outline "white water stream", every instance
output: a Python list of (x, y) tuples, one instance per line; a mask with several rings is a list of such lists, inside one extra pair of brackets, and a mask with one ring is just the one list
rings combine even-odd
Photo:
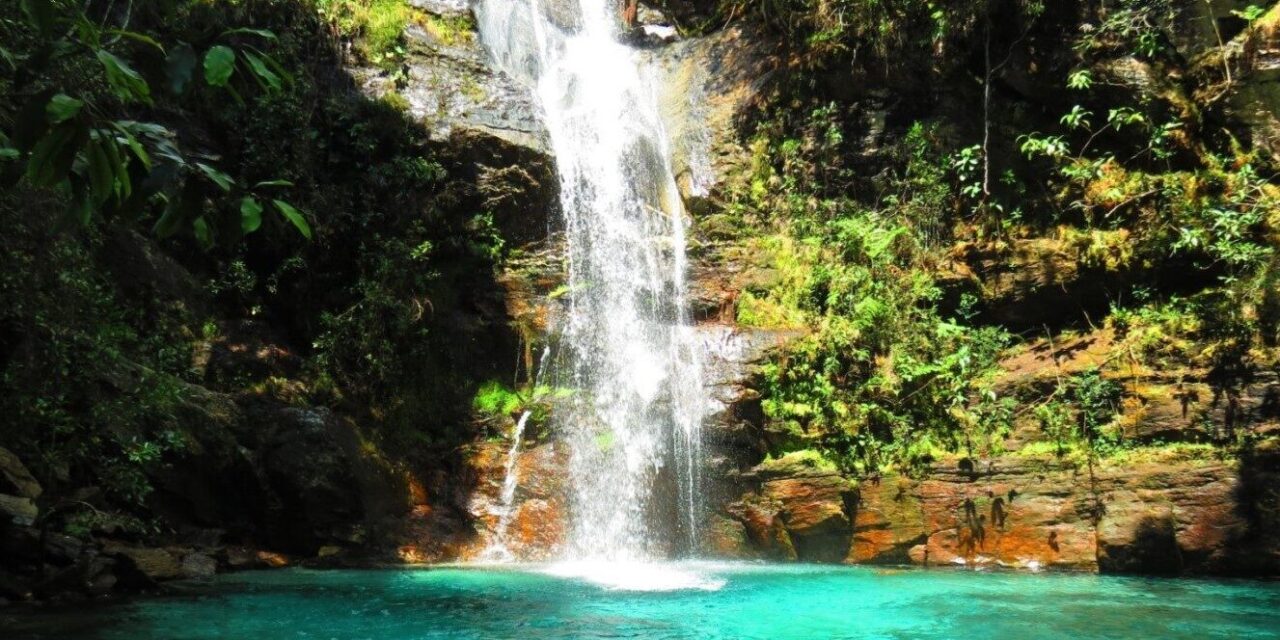
[(571, 520), (564, 560), (580, 563), (634, 563), (662, 559), (675, 549), (695, 550), (700, 519), (701, 422), (711, 403), (701, 378), (700, 355), (686, 311), (685, 215), (672, 172), (652, 74), (635, 50), (619, 42), (618, 0), (477, 0), (476, 13), (483, 42), (499, 66), (527, 82), (540, 104), (559, 173), (568, 270), (567, 310), (556, 329), (559, 336), (555, 385), (573, 389), (571, 398), (557, 406), (552, 418), (555, 434), (568, 447)]

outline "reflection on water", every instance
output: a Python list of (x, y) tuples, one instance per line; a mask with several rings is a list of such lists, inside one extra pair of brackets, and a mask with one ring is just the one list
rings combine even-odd
[(1266, 582), (1152, 579), (1053, 574), (978, 573), (963, 571), (689, 562), (663, 565), (605, 566), (557, 565), (494, 569), (456, 567), (404, 570), (323, 571), (293, 570), (229, 575), (181, 595), (69, 612), (0, 612), (5, 639), (55, 638), (71, 640), (246, 639), (302, 638), (395, 640), (461, 638), (519, 638), (529, 640), (583, 638), (813, 639), (818, 638), (1101, 638), (1244, 639), (1280, 637), (1280, 583)]

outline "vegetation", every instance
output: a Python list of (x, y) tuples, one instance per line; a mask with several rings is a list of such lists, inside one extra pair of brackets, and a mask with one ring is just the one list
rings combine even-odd
[[(791, 67), (774, 99), (757, 120), (749, 163), (734, 179), (727, 203), (773, 280), (740, 296), (737, 321), (749, 325), (808, 329), (765, 369), (764, 408), (775, 434), (774, 455), (816, 446), (846, 469), (870, 474), (889, 467), (915, 471), (944, 455), (970, 456), (1000, 452), (1005, 438), (1030, 420), (1058, 456), (1121, 458), (1152, 444), (1125, 436), (1122, 414), (1140, 389), (1129, 377), (1151, 371), (1203, 372), (1220, 395), (1237, 396), (1252, 372), (1276, 363), (1274, 213), (1280, 208), (1275, 159), (1242, 143), (1223, 123), (1214, 103), (1200, 108), (1189, 94), (1200, 89), (1154, 79), (1146, 86), (1124, 86), (1113, 64), (1148, 65), (1156, 76), (1186, 63), (1175, 47), (1178, 14), (1171, 3), (1117, 0), (1091, 17), (1065, 58), (1037, 60), (1035, 71), (1054, 74), (1067, 101), (1052, 119), (1036, 115), (994, 86), (1010, 63), (1081, 19), (1066, 8), (1019, 2), (823, 2), (725, 3), (721, 15), (753, 14), (788, 37)], [(1012, 344), (1062, 328), (1011, 326), (998, 320), (984, 291), (957, 286), (951, 264), (967, 251), (1012, 260), (1015, 247), (1038, 241), (1088, 277), (1117, 282), (1100, 316), (1079, 317), (1077, 326), (1108, 329), (1117, 337), (1110, 356), (1096, 368), (1060, 378), (1047, 392), (1010, 386), (997, 362)], [(937, 102), (918, 109), (867, 168), (856, 161), (862, 116), (825, 79), (831, 70), (851, 65), (862, 78), (889, 73), (891, 83), (912, 84), (895, 74), (919, 73), (964, 87), (957, 77), (978, 78), (978, 90), (957, 97), (973, 107), (965, 114)], [(1207, 433), (1221, 447), (1239, 446), (1244, 433)], [(1206, 83), (1233, 82), (1231, 65), (1208, 74)], [(1268, 12), (1256, 6), (1240, 17), (1252, 25)], [(1194, 277), (1165, 277), (1163, 269), (1187, 269)]]
[[(340, 13), (361, 4), (374, 12), (358, 37), (380, 51), (400, 35), (379, 11), (404, 4), (278, 0), (211, 3), (193, 0), (129, 3), (26, 0), (0, 8), (0, 214), (7, 232), (0, 244), (0, 407), (16, 417), (0, 441), (30, 466), (50, 496), (68, 500), (73, 489), (96, 486), (101, 495), (55, 511), (57, 525), (87, 532), (85, 518), (126, 522), (139, 533), (167, 526), (154, 516), (152, 486), (166, 469), (201, 451), (215, 421), (235, 419), (209, 408), (210, 393), (258, 396), (297, 406), (327, 406), (358, 419), (369, 440), (404, 457), (431, 455), (470, 437), (470, 400), (479, 381), (494, 374), (492, 360), (467, 332), (479, 332), (506, 357), (500, 328), (452, 322), (462, 301), (492, 290), (492, 263), (502, 250), (490, 218), (445, 168), (452, 160), (398, 109), (356, 93), (341, 67), (339, 43), (328, 36)], [(286, 363), (256, 362), (247, 344)]]
[(933, 133), (926, 125), (915, 126), (895, 153), (903, 164), (878, 205), (859, 202), (847, 187), (854, 179), (841, 162), (843, 139), (833, 104), (814, 109), (791, 136), (784, 133), (787, 123), (775, 119), (760, 127), (752, 147), (756, 154), (750, 174), (742, 176), (735, 202), (743, 221), (770, 234), (754, 242), (778, 277), (769, 287), (744, 293), (739, 302), (739, 322), (753, 326), (806, 326), (812, 330), (764, 369), (765, 412), (783, 434), (781, 450), (817, 446), (845, 469), (871, 472), (896, 463), (912, 467), (927, 463), (944, 451), (986, 452), (1008, 428), (1009, 404), (989, 388), (995, 358), (1009, 338), (1001, 329), (968, 324), (969, 308), (942, 311), (939, 304), (943, 293), (929, 273), (933, 226), (912, 227), (909, 221), (941, 218), (958, 195), (937, 177), (946, 173), (947, 158), (935, 145)]
[[(771, 93), (743, 123), (744, 154), (713, 207), (757, 276), (735, 302), (738, 324), (798, 334), (759, 370), (769, 450), (761, 469), (920, 473), (941, 460), (998, 454), (1011, 442), (1022, 456), (1077, 464), (1241, 460), (1269, 436), (1240, 425), (1251, 383), (1280, 364), (1280, 184), (1277, 159), (1240, 121), (1231, 91), (1248, 78), (1261, 34), (1280, 31), (1280, 6), (1250, 5), (1212, 24), (1218, 44), (1198, 53), (1180, 49), (1177, 3), (1167, 0), (1048, 3), (1031, 0), (724, 0), (694, 31), (740, 20), (762, 28), (778, 46)], [(156, 478), (202, 452), (209, 430), (260, 403), (329, 411), (348, 419), (372, 457), (445, 458), (476, 437), (503, 437), (526, 410), (536, 426), (569, 390), (500, 381), (513, 355), (534, 342), (508, 325), (492, 273), (512, 253), (471, 170), (469, 150), (434, 142), (395, 90), (375, 101), (359, 93), (350, 66), (404, 90), (413, 49), (404, 33), (418, 27), (448, 45), (472, 38), (470, 20), (429, 15), (399, 0), (170, 0), (130, 3), (23, 0), (0, 7), (0, 381), (0, 410), (11, 417), (0, 438), (66, 506), (49, 525), (81, 535), (102, 528), (140, 535), (165, 531), (157, 506)], [(1082, 299), (1050, 321), (1011, 318), (1007, 306), (1041, 306), (1033, 296), (1058, 288)], [(1185, 423), (1175, 436), (1136, 433), (1141, 411), (1181, 404)], [(1038, 378), (1005, 365), (1031, 348), (1049, 352)], [(1088, 361), (1059, 346), (1065, 338), (1095, 340), (1106, 352)], [(1038, 271), (1046, 278), (1000, 291), (1000, 274)]]

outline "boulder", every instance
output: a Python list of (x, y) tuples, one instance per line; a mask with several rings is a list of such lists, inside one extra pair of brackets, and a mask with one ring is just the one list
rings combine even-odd
[(257, 562), (262, 566), (273, 568), (282, 568), (290, 565), (291, 561), (289, 557), (283, 554), (269, 551), (258, 551), (254, 556)]
[(53, 532), (45, 534), (43, 543), (44, 555), (46, 561), (63, 566), (75, 563), (80, 557), (85, 545), (79, 538)]
[[(548, 152), (548, 138), (529, 88), (491, 63), (474, 30), (468, 30), (446, 40), (419, 26), (413, 24), (405, 34), (409, 45), (407, 63), (409, 80), (400, 94), (408, 103), (408, 113), (427, 127), (434, 140), (447, 142), (456, 133), (469, 131), (544, 155)], [(356, 72), (368, 94), (379, 99), (396, 90), (395, 81), (374, 69), (361, 69)]]
[(153, 583), (183, 577), (183, 569), (179, 556), (163, 548), (140, 547), (114, 542), (107, 542), (103, 548), (103, 552), (116, 558), (146, 581)]
[(781, 514), (781, 504), (761, 498), (758, 494), (747, 493), (740, 500), (726, 506), (726, 513), (743, 524), (747, 538), (757, 554), (767, 559), (793, 561), (799, 559), (796, 550)]
[(21, 526), (33, 524), (39, 513), (39, 509), (30, 498), (0, 494), (0, 519), (5, 523), (12, 523)]
[(715, 513), (711, 519), (710, 524), (707, 529), (705, 546), (707, 551), (717, 557), (737, 559), (749, 559), (758, 557), (758, 553), (751, 544), (747, 534), (746, 526), (741, 521)]
[(1280, 500), (1259, 487), (1274, 486), (1280, 475), (1277, 471), (1250, 469), (1248, 474), (1225, 464), (1148, 464), (1100, 468), (1099, 494), (1105, 511), (1098, 528), (1098, 561), (1103, 571), (1141, 573), (1244, 574), (1267, 575), (1280, 571), (1280, 535), (1251, 514), (1263, 514), (1276, 507)]
[(197, 552), (186, 553), (182, 558), (180, 570), (182, 577), (189, 578), (207, 579), (213, 577), (217, 570), (217, 562), (211, 557), (205, 554)]
[(8, 450), (0, 447), (0, 493), (10, 494), (17, 497), (32, 500), (39, 498), (43, 491), (42, 487), (17, 456)]
[(841, 561), (847, 554), (851, 532), (850, 521), (845, 509), (845, 502), (850, 490), (850, 482), (836, 473), (771, 480), (763, 484), (762, 495), (781, 505), (782, 520), (794, 547), (797, 559), (811, 561)]
[(257, 452), (257, 466), (266, 482), (270, 501), (266, 516), (267, 541), (274, 547), (305, 555), (314, 555), (316, 549), (331, 541), (354, 541), (355, 528), (363, 519), (363, 503), (359, 487), (356, 483), (351, 451), (339, 439), (350, 434), (348, 428), (327, 409), (290, 407), (266, 402), (245, 405), (251, 420), (260, 425), (264, 438)]

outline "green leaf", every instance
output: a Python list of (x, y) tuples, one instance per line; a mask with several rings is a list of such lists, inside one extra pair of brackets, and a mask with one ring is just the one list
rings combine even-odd
[(151, 102), (149, 86), (143, 77), (129, 66), (127, 62), (104, 49), (97, 49), (96, 56), (103, 66), (109, 83), (114, 93), (122, 100), (136, 100), (148, 103)]
[(73, 222), (83, 226), (89, 224), (94, 207), (88, 190), (84, 185), (82, 181), (77, 179), (70, 182), (71, 192), (71, 198), (64, 218), (68, 223)]
[(282, 215), (308, 240), (312, 239), (312, 231), (304, 216), (295, 208), (291, 205), (281, 200), (273, 200), (272, 202)]
[(8, 65), (10, 69), (15, 70), (17, 69), (17, 64), (12, 54), (4, 47), (0, 47), (0, 60), (2, 60)]
[(190, 44), (183, 42), (171, 50), (166, 60), (166, 73), (170, 90), (175, 94), (183, 93), (191, 80), (197, 63), (197, 57), (194, 49)]
[(252, 46), (246, 46), (245, 49), (253, 52), (278, 76), (283, 79), (286, 84), (293, 84), (293, 76), (272, 56)]
[(256, 189), (266, 187), (292, 187), (295, 185), (291, 181), (280, 179), (264, 181), (255, 184), (254, 188)]
[(234, 184), (234, 180), (229, 176), (223, 172), (207, 164), (197, 162), (196, 165), (201, 171), (206, 176), (224, 191), (229, 192)]
[(71, 123), (65, 123), (53, 129), (35, 145), (28, 160), (27, 169), (27, 177), (34, 186), (51, 187), (64, 179), (70, 170), (81, 142), (87, 133), (82, 127), (78, 127)]
[(267, 67), (263, 60), (253, 53), (246, 50), (241, 52), (241, 55), (248, 61), (250, 68), (259, 82), (271, 91), (279, 91), (282, 86), (281, 78)]
[(273, 41), (278, 39), (276, 35), (272, 31), (264, 29), (241, 28), (237, 28), (223, 32), (222, 36), (237, 35), (254, 35), (268, 39)]
[(200, 215), (192, 224), (192, 232), (202, 249), (208, 251), (214, 244), (213, 237), (211, 228), (206, 219)]
[(79, 113), (84, 103), (80, 100), (71, 97), (64, 94), (57, 94), (52, 97), (45, 107), (46, 115), (47, 120), (52, 124), (56, 124), (61, 123), (74, 117)]
[(204, 58), (204, 68), (205, 80), (210, 86), (221, 87), (226, 86), (234, 70), (235, 52), (227, 46), (218, 45), (209, 49)]
[(246, 196), (241, 201), (240, 209), (241, 215), (241, 229), (244, 234), (254, 233), (261, 225), (263, 208), (257, 200), (251, 197)]
[(113, 122), (112, 125), (123, 137), (122, 142), (128, 146), (134, 155), (142, 163), (145, 168), (150, 169), (151, 165), (150, 157), (146, 150), (133, 133), (126, 128), (119, 122)]
[(0, 148), (0, 161), (11, 161), (20, 157), (21, 153), (18, 149), (7, 147)]
[(91, 139), (85, 147), (84, 152), (88, 162), (88, 175), (90, 183), (90, 192), (95, 204), (101, 205), (111, 196), (114, 184), (115, 170), (107, 153), (100, 140)]
[(152, 47), (158, 50), (161, 55), (165, 54), (165, 49), (160, 43), (150, 36), (140, 33), (126, 30), (114, 29), (109, 29), (108, 33), (121, 36)]
[(174, 234), (182, 225), (184, 221), (198, 214), (202, 203), (202, 197), (196, 182), (188, 180), (183, 186), (180, 193), (169, 199), (164, 212), (153, 228), (153, 232), (160, 238), (165, 238)]
[(111, 135), (109, 131), (104, 129), (99, 131), (97, 135), (110, 164), (113, 174), (113, 192), (119, 201), (126, 199), (131, 195), (132, 183), (125, 158), (119, 150), (115, 136)]

